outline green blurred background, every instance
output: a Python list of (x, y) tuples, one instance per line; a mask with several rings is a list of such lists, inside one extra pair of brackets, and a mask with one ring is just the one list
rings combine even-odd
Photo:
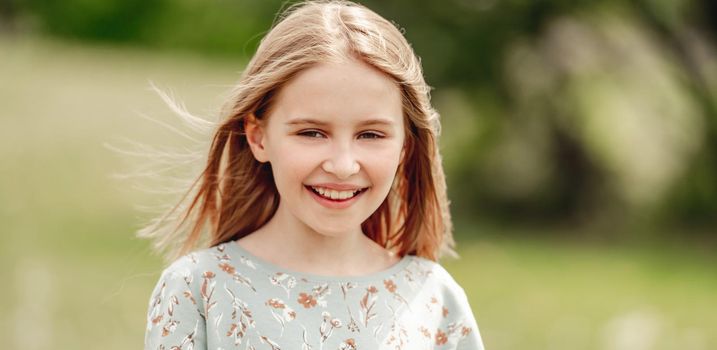
[[(717, 5), (711, 0), (542, 0), (485, 0), (417, 1), (363, 1), (374, 10), (401, 25), (421, 60), (444, 126), (441, 142), (461, 259), (442, 261), (469, 294), (487, 349), (717, 349), (717, 113)], [(125, 349), (142, 347), (147, 302), (164, 263), (133, 233), (152, 217), (147, 210), (171, 202), (164, 188), (173, 183), (147, 175), (150, 152), (168, 152), (196, 145), (166, 126), (184, 127), (149, 86), (151, 81), (183, 102), (190, 112), (216, 122), (220, 105), (280, 7), (289, 4), (281, 1), (115, 0), (0, 0), (0, 214), (2, 238), (0, 249), (0, 338), (9, 349)], [(196, 173), (193, 165), (161, 165), (166, 176)], [(114, 149), (132, 150), (133, 154), (119, 154)]]

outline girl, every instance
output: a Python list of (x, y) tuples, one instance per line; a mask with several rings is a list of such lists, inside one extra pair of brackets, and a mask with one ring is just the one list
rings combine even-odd
[[(200, 184), (177, 227), (170, 230), (156, 223), (139, 234), (158, 238), (157, 247), (164, 248), (176, 241), (172, 264), (164, 270), (150, 298), (144, 349), (483, 349), (480, 334), (464, 291), (436, 261), (443, 253), (452, 252), (451, 224), (441, 160), (438, 150), (439, 116), (432, 108), (419, 61), (397, 27), (365, 7), (345, 1), (310, 1), (289, 8), (266, 36), (244, 72), (228, 106), (228, 114), (214, 134), (206, 167), (195, 184)], [(198, 249), (206, 220), (210, 223), (208, 248)], [(191, 229), (182, 239), (180, 228), (191, 216)]]

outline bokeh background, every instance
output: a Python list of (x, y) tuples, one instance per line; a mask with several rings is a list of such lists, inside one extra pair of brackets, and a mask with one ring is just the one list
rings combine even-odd
[[(717, 349), (717, 4), (710, 0), (539, 0), (375, 1), (362, 2), (402, 27), (421, 60), (444, 126), (441, 142), (461, 259), (441, 261), (467, 291), (487, 349), (599, 349), (603, 350)], [(134, 232), (152, 217), (147, 211), (168, 203), (166, 179), (152, 177), (150, 153), (181, 151), (204, 141), (189, 133), (150, 85), (154, 84), (183, 103), (190, 112), (215, 122), (226, 94), (284, 2), (272, 0), (0, 0), (0, 294), (0, 340), (9, 349), (125, 349), (142, 347), (147, 302), (164, 263)], [(162, 164), (165, 175), (192, 173), (192, 164)]]

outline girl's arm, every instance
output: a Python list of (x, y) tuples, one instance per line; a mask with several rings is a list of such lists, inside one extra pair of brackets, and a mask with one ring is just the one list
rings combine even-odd
[(449, 338), (456, 337), (457, 339), (455, 347), (456, 350), (485, 350), (481, 334), (464, 289), (460, 286), (451, 278), (449, 284), (451, 292), (450, 293), (451, 297), (447, 298), (447, 320), (448, 326), (446, 327)]
[(482, 340), (477, 324), (470, 306), (468, 302), (467, 297), (463, 294), (464, 299), (462, 305), (465, 323), (465, 328), (461, 330), (462, 334), (464, 335), (457, 344), (456, 350), (484, 350), (484, 346)]
[(144, 343), (144, 350), (169, 349), (186, 349), (203, 350), (207, 349), (206, 340), (206, 331), (205, 320), (198, 306), (200, 299), (196, 298), (192, 286), (192, 276), (188, 274), (181, 274), (168, 268), (163, 272), (152, 293), (147, 314), (147, 325)]

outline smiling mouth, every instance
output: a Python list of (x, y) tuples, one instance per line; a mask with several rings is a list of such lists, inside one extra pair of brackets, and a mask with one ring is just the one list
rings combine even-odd
[(341, 191), (333, 190), (319, 187), (315, 187), (306, 185), (305, 187), (319, 196), (328, 200), (337, 201), (343, 201), (351, 199), (368, 189), (368, 187), (355, 190)]

